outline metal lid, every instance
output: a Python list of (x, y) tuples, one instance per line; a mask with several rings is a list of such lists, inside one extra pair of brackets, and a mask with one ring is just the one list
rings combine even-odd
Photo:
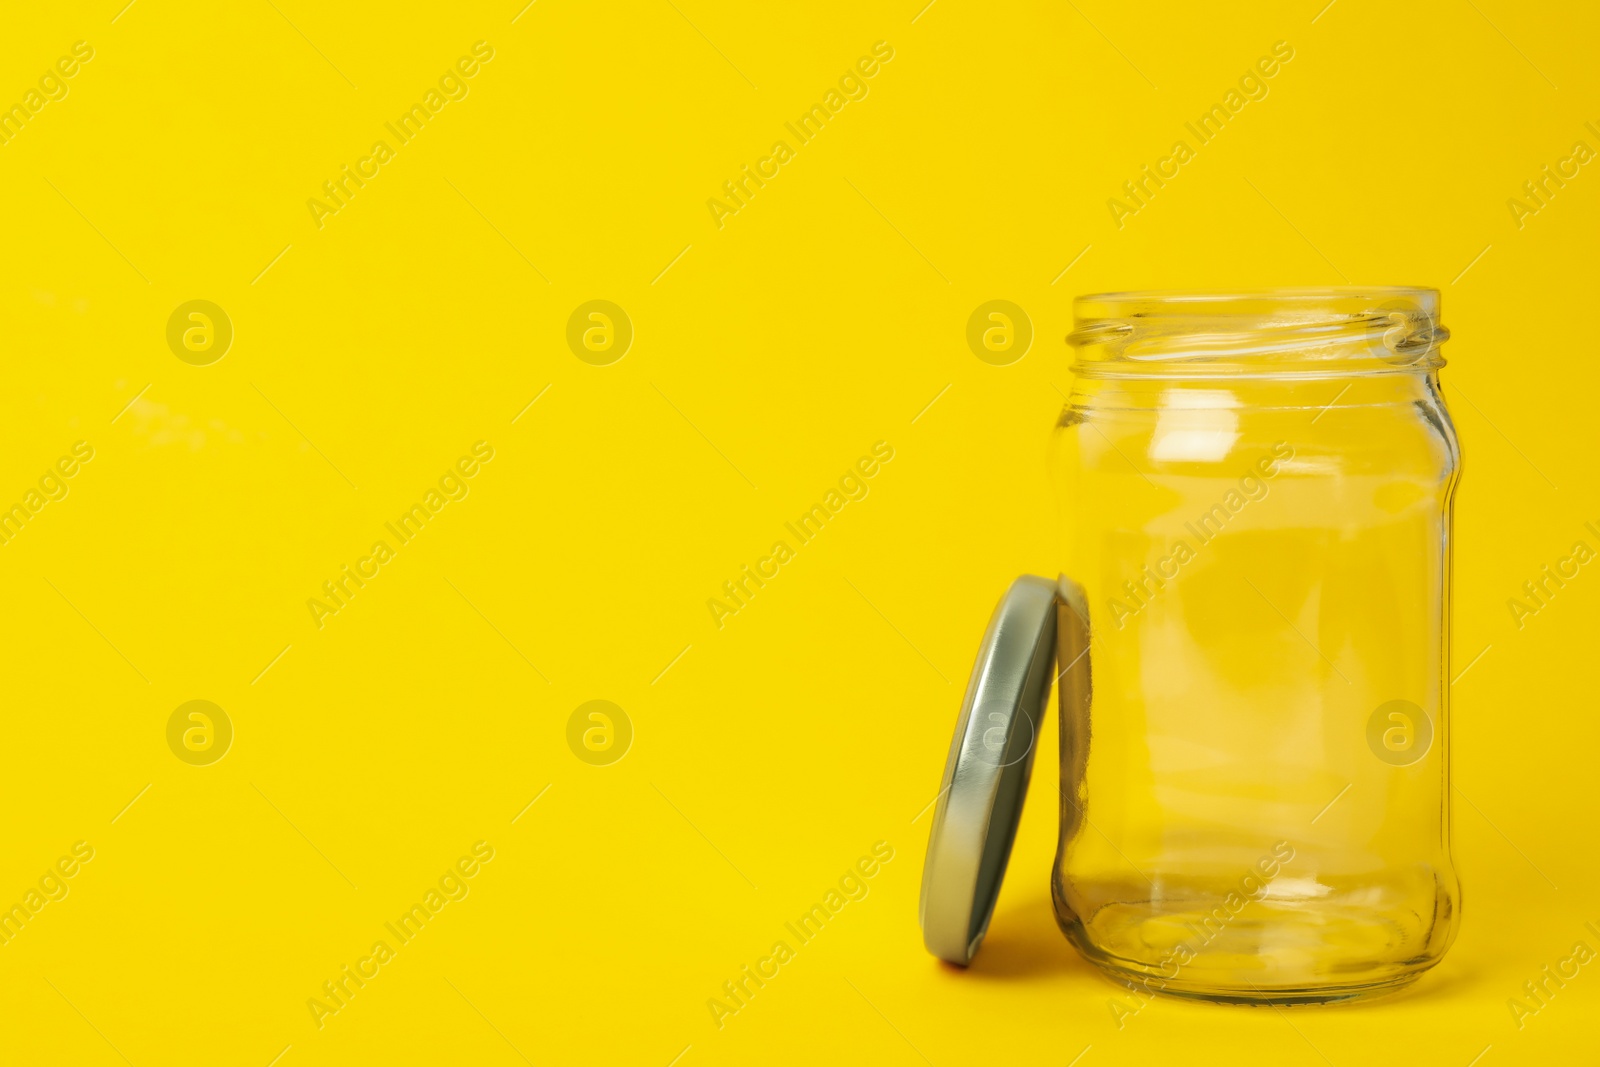
[(962, 705), (934, 813), (922, 883), (920, 917), (926, 948), (938, 958), (964, 966), (972, 960), (987, 930), (1016, 833), (1051, 684), (1055, 647), (1057, 586), (1053, 581), (1027, 574), (1017, 579), (999, 603), (985, 633)]

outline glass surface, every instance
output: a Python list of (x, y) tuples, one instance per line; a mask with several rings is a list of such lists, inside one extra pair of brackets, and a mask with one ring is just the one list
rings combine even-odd
[(1394, 987), (1417, 977), (1446, 951), (1457, 927), (1460, 892), (1449, 854), (1448, 679), (1451, 494), (1459, 471), (1459, 449), (1438, 385), (1437, 292), (1388, 289), (1221, 294), (1119, 294), (1079, 298), (1074, 387), (1059, 418), (1054, 452), (1063, 517), (1059, 666), (1062, 721), (1062, 835), (1052, 883), (1058, 922), (1085, 957), (1144, 991), (1230, 1000), (1289, 1002), (1339, 999)]

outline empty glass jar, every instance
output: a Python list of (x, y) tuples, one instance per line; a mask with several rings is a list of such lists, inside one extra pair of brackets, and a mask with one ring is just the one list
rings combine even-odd
[[(1224, 1000), (1286, 1003), (1347, 998), (1403, 985), (1437, 962), (1455, 936), (1461, 895), (1449, 854), (1448, 692), (1451, 495), (1459, 472), (1459, 449), (1438, 383), (1441, 341), (1436, 290), (1392, 288), (1213, 293), (1124, 293), (1078, 298), (1073, 386), (1058, 423), (1054, 453), (1062, 516), (1061, 573), (1052, 590), (1039, 579), (1019, 579), (991, 626), (947, 767), (924, 884), (924, 927), (936, 954), (965, 963), (981, 941), (1005, 861), (1049, 681), (1026, 683), (1052, 651), (1061, 715), (1061, 837), (1051, 885), (1060, 927), (1089, 960), (1141, 990)], [(976, 839), (970, 890), (954, 856)], [(1028, 653), (1029, 637), (1052, 634), (1050, 652)]]
[(1418, 289), (1112, 294), (1077, 300), (1075, 383), (1056, 432), (1065, 536), (1057, 634), (1062, 718), (1062, 833), (1052, 888), (1058, 919), (1070, 939), (1096, 964), (1150, 989), (1224, 999), (1327, 1000), (1403, 984), (1439, 960), (1456, 932), (1460, 894), (1450, 857), (1447, 729), (1451, 502), (1460, 450), (1441, 393), (1437, 291)]

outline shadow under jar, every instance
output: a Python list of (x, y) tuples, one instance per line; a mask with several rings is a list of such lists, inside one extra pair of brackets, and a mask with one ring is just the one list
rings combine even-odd
[(1059, 925), (1089, 961), (1145, 990), (1217, 1000), (1285, 1003), (1344, 999), (1404, 985), (1439, 960), (1455, 936), (1461, 895), (1449, 854), (1448, 680), (1451, 500), (1459, 469), (1459, 446), (1439, 388), (1438, 292), (1390, 288), (1210, 293), (1118, 293), (1077, 299), (1074, 382), (1055, 431), (1054, 465), (1064, 522), (1055, 634), (1061, 715), (1061, 837), (1051, 885)]

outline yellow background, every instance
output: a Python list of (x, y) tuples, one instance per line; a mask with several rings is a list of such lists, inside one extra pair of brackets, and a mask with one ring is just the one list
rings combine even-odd
[[(94, 1064), (559, 1063), (1076, 1062), (1547, 1063), (1591, 1056), (1600, 977), (1587, 967), (1519, 1032), (1505, 1003), (1600, 921), (1594, 850), (1596, 563), (1518, 630), (1506, 601), (1600, 522), (1591, 326), (1600, 181), (1591, 162), (1519, 230), (1506, 201), (1600, 125), (1595, 16), (1578, 3), (1336, 1), (1259, 4), (868, 2), (795, 9), (707, 1), (359, 4), (71, 0), (8, 9), (0, 42), (0, 102), (18, 101), (80, 39), (95, 55), (0, 153), (4, 370), (0, 497), (9, 505), (80, 439), (96, 456), (0, 553), (5, 678), (0, 904), (17, 900), (80, 839), (96, 854), (0, 953), (0, 1060)], [(927, 818), (971, 656), (994, 600), (1017, 573), (1054, 574), (1045, 442), (1062, 397), (1072, 294), (1103, 289), (1341, 283), (1438, 285), (1452, 364), (1443, 373), (1467, 458), (1458, 502), (1454, 663), (1454, 695), (1455, 845), (1467, 907), (1457, 947), (1408, 994), (1360, 1006), (1282, 1012), (1158, 1001), (1118, 1029), (1106, 1003), (1119, 989), (1081, 963), (1054, 927), (1046, 881), (1056, 833), (1051, 760), (1041, 764), (988, 945), (965, 974), (935, 963), (921, 948), (915, 913)], [(880, 439), (896, 452), (856, 501), (720, 631), (705, 605)], [(480, 839), (496, 849), (469, 887), (320, 1030), (306, 1005)], [(480, 439), (496, 457), (321, 630), (305, 604)], [(705, 204), (881, 40), (895, 49), (868, 87), (720, 230)], [(879, 840), (895, 858), (721, 1030), (705, 1005)], [(1106, 204), (1280, 40), (1295, 57), (1145, 208), (1117, 229)], [(495, 58), (320, 230), (306, 204), (481, 39)], [(989, 299), (1014, 300), (1032, 317), (1033, 350), (1006, 368), (980, 362), (964, 341), (968, 314)], [(220, 763), (186, 766), (166, 746), (168, 716), (192, 698), (225, 708), (237, 735)], [(591, 298), (623, 306), (636, 336), (620, 363), (591, 367), (566, 346), (567, 316)], [(167, 317), (191, 298), (224, 307), (236, 337), (219, 363), (191, 367), (166, 346)], [(636, 734), (620, 763), (589, 767), (565, 743), (571, 711), (593, 698), (622, 706)]]

